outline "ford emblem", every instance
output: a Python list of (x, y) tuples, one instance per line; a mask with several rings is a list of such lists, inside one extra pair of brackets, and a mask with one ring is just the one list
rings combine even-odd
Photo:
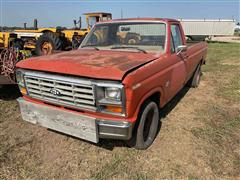
[(61, 94), (60, 90), (53, 88), (50, 90), (50, 93), (56, 96), (61, 96)]

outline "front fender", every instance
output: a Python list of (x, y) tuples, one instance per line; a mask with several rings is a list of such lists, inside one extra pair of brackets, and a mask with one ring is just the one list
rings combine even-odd
[(154, 94), (157, 93), (161, 94), (160, 95), (160, 99), (157, 100), (161, 103), (159, 103), (159, 107), (163, 107), (162, 106), (164, 102), (164, 92), (162, 87), (157, 87), (153, 88), (141, 97), (138, 102), (134, 101), (128, 102), (127, 107), (136, 107), (134, 108), (129, 108), (128, 115), (132, 116), (132, 117), (128, 119), (132, 122), (135, 122), (137, 119), (140, 112), (141, 107), (144, 102), (150, 97)]

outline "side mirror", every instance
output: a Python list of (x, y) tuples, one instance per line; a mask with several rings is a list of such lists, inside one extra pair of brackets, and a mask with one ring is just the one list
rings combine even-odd
[(177, 47), (177, 55), (178, 55), (183, 52), (186, 52), (187, 50), (187, 46), (185, 45), (181, 45)]

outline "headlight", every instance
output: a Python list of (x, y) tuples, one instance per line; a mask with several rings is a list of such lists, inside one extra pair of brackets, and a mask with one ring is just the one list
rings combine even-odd
[(105, 89), (105, 98), (115, 100), (121, 100), (121, 89), (114, 87), (108, 87), (106, 88)]
[(118, 115), (124, 116), (125, 114), (125, 104), (124, 87), (122, 84), (112, 83), (98, 83), (100, 84), (96, 84), (96, 100), (98, 108), (99, 111), (101, 112)]
[(16, 78), (18, 85), (23, 86), (24, 86), (24, 80), (23, 73), (20, 71), (16, 71)]
[(26, 86), (25, 88), (24, 76), (23, 72), (19, 70), (17, 70), (16, 73), (16, 78), (19, 88), (20, 92), (24, 95), (28, 94), (27, 91)]

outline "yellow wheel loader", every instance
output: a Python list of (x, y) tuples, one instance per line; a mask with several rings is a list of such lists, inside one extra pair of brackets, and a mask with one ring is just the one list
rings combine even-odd
[(82, 30), (81, 25), (81, 17), (78, 21), (74, 20), (75, 28), (71, 29), (64, 29), (60, 27), (54, 28), (38, 28), (36, 18), (34, 21), (34, 26), (31, 30), (26, 28), (26, 23), (24, 23), (24, 29), (19, 29), (11, 31), (0, 32), (0, 86), (6, 84), (10, 84), (15, 82), (15, 64), (19, 61), (25, 59), (34, 55), (46, 55), (51, 53), (54, 51), (61, 51), (75, 49), (79, 46), (81, 42), (94, 24), (97, 22), (111, 19), (112, 15), (109, 13), (98, 12), (96, 13), (85, 13), (86, 19), (87, 28)]
[[(94, 13), (85, 13), (87, 28), (82, 30), (81, 25), (81, 17), (78, 21), (74, 20), (75, 28), (71, 29), (64, 29), (60, 27), (52, 28), (38, 28), (38, 23), (36, 19), (34, 21), (34, 27), (31, 29), (26, 29), (26, 22), (24, 25), (24, 29), (20, 29), (9, 32), (0, 32), (0, 47), (4, 48), (13, 47), (22, 50), (24, 49), (33, 51), (35, 55), (43, 55), (49, 54), (53, 51), (66, 50), (76, 49), (80, 44), (93, 25), (97, 22), (106, 20), (110, 20), (112, 17), (111, 13), (96, 12)], [(79, 24), (79, 27), (76, 26)]]

